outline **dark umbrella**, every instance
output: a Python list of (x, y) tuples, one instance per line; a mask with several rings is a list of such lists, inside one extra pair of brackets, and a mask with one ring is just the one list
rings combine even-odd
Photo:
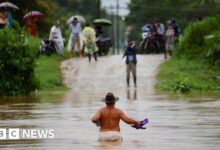
[(23, 18), (23, 20), (29, 19), (38, 20), (42, 19), (43, 15), (41, 12), (37, 11), (32, 11), (26, 14), (25, 15)]
[(112, 25), (111, 21), (107, 19), (95, 19), (93, 22), (94, 24), (99, 25), (108, 26)]
[(15, 5), (9, 2), (3, 2), (1, 3), (0, 4), (0, 8), (5, 8), (18, 9), (16, 10), (20, 9)]

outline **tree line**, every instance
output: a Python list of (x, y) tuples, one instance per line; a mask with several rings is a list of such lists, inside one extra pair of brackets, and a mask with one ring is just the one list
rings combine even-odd
[(174, 18), (176, 19), (179, 25), (182, 29), (188, 26), (189, 22), (191, 22), (198, 19), (201, 19), (207, 16), (211, 16), (219, 13), (220, 11), (220, 0), (152, 0), (131, 0), (129, 7), (130, 13), (127, 18), (128, 23), (133, 25), (135, 29), (136, 33), (133, 34), (137, 34), (137, 31), (140, 31), (141, 27), (146, 23), (150, 23), (153, 18), (155, 18), (159, 19), (162, 23), (166, 23), (167, 20)]

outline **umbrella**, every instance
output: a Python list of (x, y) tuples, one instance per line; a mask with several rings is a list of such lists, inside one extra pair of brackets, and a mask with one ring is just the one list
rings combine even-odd
[(96, 19), (92, 22), (95, 24), (107, 26), (112, 25), (111, 21), (107, 19)]
[(69, 24), (74, 20), (72, 19), (77, 18), (80, 23), (84, 23), (85, 21), (84, 17), (77, 15), (70, 17), (67, 22), (67, 24)]
[(26, 14), (25, 15), (23, 18), (23, 20), (30, 19), (38, 20), (42, 19), (43, 15), (41, 12), (37, 11), (32, 11)]
[(1, 3), (0, 4), (0, 8), (6, 8), (19, 9), (17, 6), (9, 2), (3, 2)]

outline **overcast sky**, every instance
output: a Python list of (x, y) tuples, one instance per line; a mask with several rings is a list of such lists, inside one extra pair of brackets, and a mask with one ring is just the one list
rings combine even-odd
[[(118, 0), (119, 2), (119, 6), (122, 7), (119, 11), (119, 14), (122, 15), (127, 15), (129, 13), (128, 9), (124, 9), (127, 8), (127, 4), (131, 1), (129, 0)], [(111, 12), (109, 8), (108, 7), (111, 7), (111, 5), (114, 7), (118, 6), (117, 5), (117, 0), (101, 0), (102, 6), (103, 7), (107, 7), (106, 9), (109, 11), (107, 12)], [(116, 9), (114, 9), (114, 12), (116, 12)]]

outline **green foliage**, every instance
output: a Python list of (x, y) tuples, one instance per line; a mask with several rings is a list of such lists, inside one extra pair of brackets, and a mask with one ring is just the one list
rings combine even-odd
[(220, 2), (216, 2), (213, 6), (213, 4), (208, 2), (213, 0), (152, 0), (131, 0), (131, 2), (129, 6), (130, 13), (127, 18), (128, 23), (134, 26), (134, 32), (138, 32), (139, 33), (134, 35), (140, 35), (140, 31), (141, 27), (147, 23), (150, 23), (153, 18), (158, 18), (161, 22), (165, 24), (167, 20), (171, 19), (172, 18), (176, 18), (177, 22), (181, 29), (184, 29), (189, 23), (194, 21), (198, 18), (203, 18), (207, 16), (212, 16), (219, 13), (220, 11)]
[(220, 88), (220, 71), (218, 68), (214, 67), (210, 67), (210, 65), (201, 61), (195, 60), (191, 60), (184, 58), (177, 58), (173, 57), (160, 66), (160, 69), (157, 78), (158, 78), (158, 82), (156, 86), (157, 90), (160, 91), (171, 91), (179, 93), (185, 93), (195, 91), (200, 91), (219, 90)]
[(202, 88), (201, 86), (189, 77), (185, 76), (186, 77), (182, 76), (184, 77), (180, 77), (176, 80), (175, 81), (174, 91), (175, 91), (179, 93), (184, 93), (189, 92), (193, 90), (201, 90)]
[(220, 31), (218, 31), (210, 35), (205, 37), (205, 47), (207, 47), (207, 50), (206, 55), (207, 59), (211, 62), (212, 65), (215, 65), (220, 66), (220, 58), (219, 60), (220, 56)]
[(31, 53), (32, 57), (37, 57), (38, 55), (39, 47), (40, 43), (40, 39), (38, 38), (33, 37), (29, 36), (25, 36), (25, 40), (24, 43), (28, 48), (31, 52), (30, 55)]
[(0, 95), (10, 95), (27, 94), (34, 90), (39, 86), (34, 73), (35, 63), (35, 59), (33, 56), (32, 51), (29, 46), (24, 43), (25, 39), (25, 35), (17, 32), (11, 29), (5, 28), (5, 29), (0, 31), (0, 68)]
[(65, 85), (63, 85), (62, 80), (62, 75), (60, 69), (60, 62), (67, 58), (64, 56), (53, 55), (49, 57), (45, 56), (41, 56), (37, 59), (36, 74), (36, 75), (40, 81), (40, 91), (43, 92), (57, 92), (64, 91), (67, 89)]
[(192, 24), (188, 27), (186, 28), (184, 36), (178, 47), (175, 51), (174, 55), (178, 58), (183, 57), (190, 59), (199, 59), (205, 61), (212, 62), (209, 64), (215, 64), (219, 59), (219, 41), (220, 43), (219, 35), (220, 25), (219, 27), (220, 21), (220, 16), (215, 16), (217, 17), (209, 17), (200, 22), (196, 22)]

